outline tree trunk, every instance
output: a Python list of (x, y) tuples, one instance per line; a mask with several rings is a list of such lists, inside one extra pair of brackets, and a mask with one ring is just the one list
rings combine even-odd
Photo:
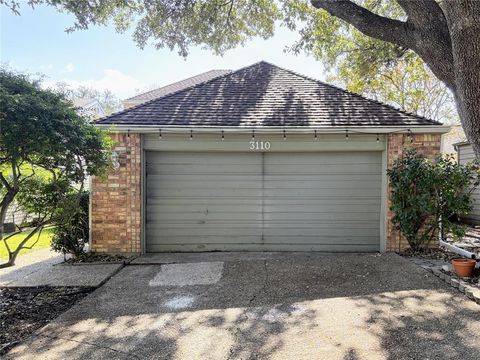
[(477, 159), (480, 159), (480, 1), (476, 0), (448, 0), (444, 2), (446, 16), (449, 28), (452, 44), (456, 90), (454, 94), (458, 110), (461, 120), (463, 128), (473, 148)]

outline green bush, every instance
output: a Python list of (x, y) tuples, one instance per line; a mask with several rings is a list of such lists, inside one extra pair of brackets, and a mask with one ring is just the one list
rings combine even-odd
[(52, 240), (52, 249), (65, 254), (71, 254), (75, 257), (81, 256), (84, 252), (84, 248), (89, 240), (89, 220), (88, 216), (89, 212), (89, 194), (86, 190), (79, 193), (72, 194), (71, 199), (60, 209), (61, 215), (61, 221), (59, 221), (54, 229), (54, 232)]
[(393, 213), (392, 221), (397, 230), (401, 232), (413, 250), (419, 250), (428, 247), (438, 234), (441, 225), (443, 233), (449, 233), (456, 237), (463, 237), (466, 228), (457, 222), (458, 217), (468, 214), (471, 210), (474, 203), (470, 193), (478, 186), (480, 180), (480, 171), (477, 163), (462, 165), (457, 164), (452, 156), (437, 156), (435, 161), (431, 161), (413, 150), (408, 150), (403, 157), (395, 161), (392, 168), (387, 171), (391, 186), (391, 209)]

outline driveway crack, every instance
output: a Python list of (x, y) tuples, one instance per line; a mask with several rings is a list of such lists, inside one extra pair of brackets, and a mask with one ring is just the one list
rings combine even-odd
[(268, 275), (267, 264), (267, 260), (265, 259), (263, 263), (264, 276), (263, 283), (263, 284), (260, 290), (254, 293), (250, 299), (249, 298), (249, 303), (252, 304), (254, 302), (258, 295), (259, 294), (264, 292), (268, 284)]

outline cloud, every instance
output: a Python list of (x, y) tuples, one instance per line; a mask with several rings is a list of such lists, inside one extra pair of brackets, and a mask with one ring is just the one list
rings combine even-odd
[(74, 64), (70, 63), (69, 63), (65, 65), (63, 72), (69, 73), (74, 71), (75, 69), (75, 68)]
[(134, 95), (138, 89), (142, 89), (146, 87), (145, 84), (131, 76), (126, 74), (119, 70), (113, 69), (105, 69), (102, 76), (99, 78), (94, 78), (83, 80), (76, 80), (65, 78), (54, 81), (50, 80), (42, 82), (45, 88), (53, 88), (58, 83), (64, 83), (74, 89), (81, 87), (87, 87), (102, 91), (107, 89), (120, 98), (125, 98)]

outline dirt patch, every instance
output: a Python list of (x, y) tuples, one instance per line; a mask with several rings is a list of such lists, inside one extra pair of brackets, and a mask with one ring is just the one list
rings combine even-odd
[(94, 290), (94, 288), (74, 287), (57, 287), (44, 286), (40, 287), (0, 288), (0, 356), (2, 356), (18, 343), (59, 315), (68, 309), (75, 303)]

